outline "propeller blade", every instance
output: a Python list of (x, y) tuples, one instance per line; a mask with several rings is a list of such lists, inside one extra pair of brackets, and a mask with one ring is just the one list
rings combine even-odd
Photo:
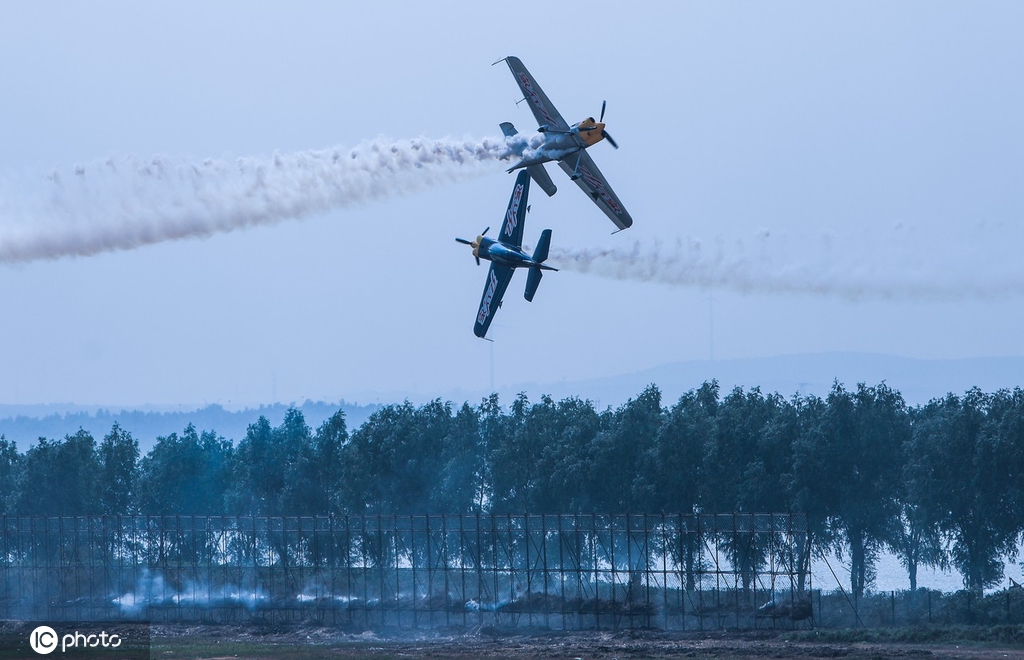
[(488, 232), (490, 228), (489, 225), (481, 234), (481, 236), (486, 235), (487, 231)]
[(599, 122), (603, 122), (603, 118), (605, 113), (606, 105), (606, 100), (604, 100), (603, 102), (602, 100), (602, 105)]
[(476, 264), (479, 266), (481, 262), (479, 257), (474, 255), (476, 260)]
[(455, 238), (456, 241), (460, 243), (472, 246), (472, 242), (468, 240), (461, 238)]
[(614, 148), (618, 149), (619, 147), (615, 141), (607, 131), (602, 131), (602, 137), (608, 141)]

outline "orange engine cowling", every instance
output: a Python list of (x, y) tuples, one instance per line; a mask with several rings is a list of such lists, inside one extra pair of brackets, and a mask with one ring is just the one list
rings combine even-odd
[(605, 124), (598, 122), (592, 117), (588, 117), (577, 124), (577, 129), (580, 136), (588, 147), (604, 139), (604, 134)]

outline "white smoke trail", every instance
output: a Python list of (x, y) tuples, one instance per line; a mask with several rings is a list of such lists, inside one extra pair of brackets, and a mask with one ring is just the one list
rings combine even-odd
[(506, 137), (506, 148), (505, 157), (514, 159), (531, 161), (540, 158), (547, 158), (553, 160), (559, 160), (573, 151), (565, 149), (554, 149), (546, 146), (547, 137), (543, 134), (536, 132), (526, 134), (518, 133), (510, 137)]
[(673, 285), (732, 290), (743, 293), (791, 293), (841, 297), (849, 299), (949, 300), (1024, 296), (1024, 261), (1017, 256), (1023, 244), (1018, 230), (1008, 224), (980, 225), (944, 230), (920, 231), (900, 225), (891, 230), (844, 235), (796, 236), (775, 236), (764, 230), (746, 239), (719, 239), (709, 242), (694, 238), (648, 243), (635, 242), (615, 248), (551, 248), (548, 262), (560, 269), (621, 280), (647, 281)]
[(128, 157), (76, 166), (71, 172), (55, 170), (43, 181), (0, 179), (0, 263), (18, 263), (128, 249), (168, 240), (195, 237), (304, 217), (324, 211), (401, 194), (484, 173), (491, 161), (508, 158), (523, 148), (498, 137), (479, 141), (446, 139), (391, 140), (379, 137), (350, 149), (340, 147), (255, 158), (239, 158), (233, 163), (210, 159), (200, 162), (157, 156), (147, 159)]

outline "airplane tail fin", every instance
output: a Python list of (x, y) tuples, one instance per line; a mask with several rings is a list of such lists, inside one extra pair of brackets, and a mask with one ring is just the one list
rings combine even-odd
[(551, 233), (551, 229), (545, 229), (542, 233), (537, 246), (534, 252), (533, 259), (538, 265), (529, 267), (528, 276), (524, 295), (526, 300), (532, 302), (540, 282), (543, 274), (543, 270), (558, 270), (541, 264), (547, 259), (550, 245)]
[(550, 246), (551, 236), (551, 230), (548, 229), (543, 230), (533, 255), (533, 260), (537, 263), (542, 263), (547, 259)]
[[(558, 189), (542, 164), (536, 164), (526, 168), (531, 177), (548, 196), (553, 196)], [(509, 122), (503, 122), (499, 125), (505, 137), (511, 137), (519, 134), (513, 124)]]

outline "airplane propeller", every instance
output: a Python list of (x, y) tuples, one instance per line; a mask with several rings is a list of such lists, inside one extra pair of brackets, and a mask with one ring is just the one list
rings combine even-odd
[[(613, 147), (617, 149), (619, 148), (617, 144), (607, 131), (602, 130), (602, 137), (608, 141)], [(602, 107), (601, 109), (599, 123), (603, 123), (603, 118), (605, 113), (606, 107), (606, 99), (602, 103)]]
[(476, 239), (475, 241), (471, 242), (465, 239), (459, 238), (454, 239), (458, 242), (473, 247), (473, 255), (476, 261), (477, 265), (480, 265), (480, 259), (478, 255), (478, 250), (483, 237), (489, 230), (489, 225)]

